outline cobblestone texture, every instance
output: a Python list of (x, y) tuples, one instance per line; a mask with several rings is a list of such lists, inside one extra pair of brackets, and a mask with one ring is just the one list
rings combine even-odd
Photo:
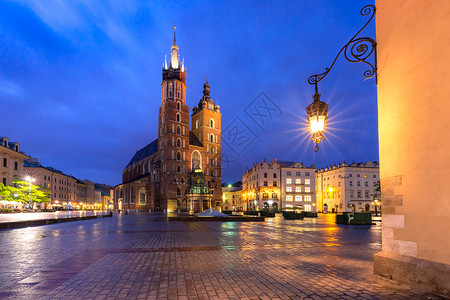
[(373, 254), (381, 250), (381, 226), (347, 226), (334, 224), (334, 215), (321, 215), (316, 219), (295, 220), (269, 219), (265, 222), (248, 223), (216, 222), (167, 222), (163, 214), (128, 214), (110, 218), (11, 230), (0, 231), (0, 298), (37, 299), (441, 299), (440, 297), (413, 287), (401, 284), (372, 275)]

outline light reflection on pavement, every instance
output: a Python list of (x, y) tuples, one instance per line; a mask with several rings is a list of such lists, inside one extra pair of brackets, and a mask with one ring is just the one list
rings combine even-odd
[(64, 218), (71, 217), (92, 216), (100, 214), (106, 214), (106, 211), (58, 211), (54, 212), (43, 212), (27, 213), (29, 212), (21, 213), (10, 213), (0, 214), (0, 223), (10, 222), (25, 221), (38, 220), (49, 219)]
[(334, 221), (335, 215), (321, 215), (317, 218), (300, 220), (285, 220), (279, 217), (263, 222), (168, 222), (164, 214), (132, 213), (128, 215), (122, 214), (107, 218), (0, 231), (0, 298), (49, 299), (115, 298), (132, 299), (188, 298), (203, 299), (271, 299), (275, 298), (354, 299), (441, 299), (436, 296), (413, 287), (396, 283), (374, 276), (372, 271), (373, 255), (381, 250), (381, 225), (363, 226), (336, 225)]

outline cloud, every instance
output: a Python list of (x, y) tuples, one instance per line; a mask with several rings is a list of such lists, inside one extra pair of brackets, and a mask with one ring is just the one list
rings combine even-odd
[(20, 86), (13, 82), (8, 80), (0, 80), (0, 93), (4, 95), (16, 98), (21, 98), (24, 94), (25, 93), (21, 86)]

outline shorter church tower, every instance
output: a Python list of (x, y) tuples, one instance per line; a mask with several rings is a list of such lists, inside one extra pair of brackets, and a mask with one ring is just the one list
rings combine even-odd
[(192, 122), (192, 131), (203, 146), (204, 157), (201, 168), (205, 175), (205, 179), (208, 183), (208, 185), (213, 193), (213, 208), (219, 201), (220, 203), (222, 194), (221, 189), (221, 115), (219, 105), (214, 103), (210, 96), (210, 85), (207, 79), (204, 85), (203, 96), (198, 103), (198, 107), (193, 107)]

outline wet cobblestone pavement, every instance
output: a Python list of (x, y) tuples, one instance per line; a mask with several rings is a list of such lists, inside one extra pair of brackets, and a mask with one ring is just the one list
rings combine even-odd
[(144, 214), (115, 215), (109, 218), (0, 231), (0, 299), (202, 299), (444, 299), (414, 287), (376, 277), (372, 273), (373, 254), (381, 250), (381, 226), (339, 226), (334, 223), (334, 215), (321, 215), (316, 219), (294, 220), (268, 219), (264, 222), (200, 222), (167, 222), (164, 214)]

